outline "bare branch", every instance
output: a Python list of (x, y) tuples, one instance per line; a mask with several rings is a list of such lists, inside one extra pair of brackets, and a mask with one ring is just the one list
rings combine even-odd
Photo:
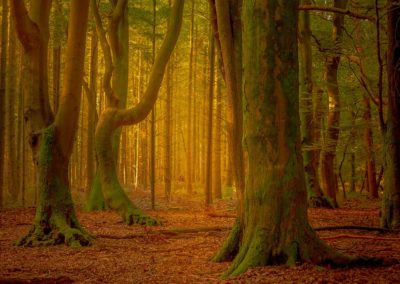
[(348, 9), (344, 9), (333, 7), (318, 6), (312, 5), (299, 5), (298, 10), (305, 11), (316, 11), (329, 12), (346, 15), (355, 18), (360, 19), (367, 20), (371, 22), (375, 22), (376, 21), (374, 17), (357, 13), (353, 12)]

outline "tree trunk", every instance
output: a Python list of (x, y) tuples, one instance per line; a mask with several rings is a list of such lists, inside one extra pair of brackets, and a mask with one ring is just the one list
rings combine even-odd
[[(150, 129), (150, 180), (151, 202), (151, 206), (152, 210), (155, 210), (155, 192), (156, 172), (156, 168), (155, 164), (156, 160), (155, 156), (156, 146), (156, 105), (155, 103), (151, 112)], [(153, 19), (152, 50), (152, 65), (155, 61), (156, 43), (156, 0), (153, 0)]]
[(217, 84), (216, 89), (216, 109), (214, 117), (215, 117), (215, 134), (213, 151), (214, 155), (213, 180), (213, 190), (215, 199), (222, 199), (221, 176), (221, 146), (222, 126), (221, 128), (222, 120), (222, 102), (221, 79), (218, 73), (216, 84)]
[(152, 109), (156, 101), (159, 89), (163, 79), (165, 69), (178, 37), (181, 25), (184, 0), (175, 0), (172, 9), (170, 16), (170, 21), (171, 25), (168, 28), (167, 34), (156, 58), (150, 74), (149, 83), (143, 97), (136, 106), (126, 110), (115, 108), (109, 108), (103, 112), (99, 119), (95, 135), (97, 157), (99, 162), (99, 172), (102, 185), (102, 191), (107, 205), (111, 208), (118, 211), (126, 224), (131, 224), (135, 223), (142, 224), (157, 224), (155, 220), (145, 214), (132, 203), (127, 196), (121, 186), (117, 176), (116, 166), (116, 162), (113, 156), (111, 136), (123, 125), (131, 125), (136, 124), (145, 119)]
[[(27, 124), (27, 140), (31, 148), (34, 166), (36, 172), (38, 163), (41, 130), (48, 126), (53, 120), (53, 114), (50, 107), (48, 91), (48, 68), (47, 60), (49, 32), (49, 17), (51, 5), (51, 0), (46, 0), (42, 1), (35, 1), (31, 4), (29, 16), (23, 1), (11, 1), (11, 8), (18, 37), (23, 47), (23, 64), (24, 72), (23, 89), (25, 101), (24, 119)], [(33, 174), (37, 177), (37, 172)]]
[(212, 193), (212, 182), (213, 178), (212, 163), (213, 136), (213, 107), (214, 93), (215, 71), (215, 49), (214, 38), (212, 34), (210, 35), (209, 56), (209, 64), (210, 68), (209, 79), (208, 105), (208, 110), (207, 117), (208, 115), (207, 126), (207, 146), (206, 169), (206, 176), (205, 199), (205, 206), (208, 207), (212, 204), (213, 200)]
[[(338, 191), (338, 185), (337, 174), (335, 168), (336, 149), (339, 137), (340, 113), (340, 98), (338, 82), (338, 70), (340, 59), (341, 46), (344, 21), (344, 15), (334, 14), (333, 19), (333, 55), (326, 57), (325, 78), (327, 84), (327, 88), (329, 105), (328, 110), (327, 127), (324, 147), (322, 153), (321, 172), (322, 180), (321, 180), (323, 189), (332, 202), (332, 206), (337, 207), (336, 195)], [(346, 8), (348, 0), (334, 0), (334, 7), (344, 9)]]
[(53, 124), (44, 130), (40, 149), (39, 170), (39, 181), (40, 197), (33, 226), (27, 235), (20, 239), (18, 244), (26, 246), (51, 245), (65, 243), (71, 246), (82, 246), (90, 244), (91, 237), (83, 230), (77, 219), (69, 188), (68, 173), (68, 167), (78, 126), (81, 93), (85, 50), (86, 31), (88, 16), (89, 0), (72, 0), (71, 5), (69, 23), (69, 32), (67, 44), (67, 49), (63, 91), (60, 100), (60, 106)]
[(228, 96), (228, 112), (227, 122), (229, 145), (230, 146), (229, 153), (233, 166), (235, 183), (238, 200), (238, 217), (229, 236), (213, 259), (218, 262), (230, 260), (234, 258), (238, 251), (242, 236), (243, 216), (244, 173), (245, 172), (244, 155), (242, 144), (243, 129), (242, 96), (242, 28), (241, 14), (242, 2), (233, 0), (228, 1), (224, 0), (210, 0), (211, 20), (217, 44), (215, 46), (220, 47), (221, 57), (223, 60), (224, 77), (226, 84)]
[(297, 27), (298, 14), (297, 9), (298, 1), (259, 0), (253, 1), (243, 0), (243, 29), (244, 93), (244, 144), (247, 150), (249, 166), (246, 181), (243, 237), (239, 252), (225, 276), (235, 276), (245, 271), (251, 266), (278, 264), (294, 265), (299, 262), (310, 262), (320, 264), (346, 265), (358, 260), (339, 254), (322, 242), (310, 226), (307, 219), (307, 195), (300, 141), (300, 130), (298, 86)]
[(400, 80), (398, 79), (400, 75), (400, 71), (398, 67), (400, 60), (400, 28), (398, 25), (400, 18), (400, 8), (397, 1), (391, 0), (387, 0), (388, 26), (388, 46), (387, 59), (388, 89), (388, 105), (387, 126), (385, 138), (385, 158), (386, 160), (384, 184), (384, 192), (382, 210), (382, 216), (381, 223), (382, 227), (391, 229), (400, 228), (400, 147), (399, 143), (400, 139)]
[[(309, 207), (331, 207), (329, 203), (324, 196), (319, 181), (318, 170), (319, 150), (317, 149), (319, 141), (315, 131), (316, 127), (316, 119), (314, 116), (313, 97), (314, 83), (313, 85), (312, 62), (311, 29), (310, 28), (310, 16), (308, 11), (303, 11), (300, 13), (299, 24), (300, 31), (299, 36), (299, 46), (301, 58), (300, 80), (301, 93), (300, 91), (302, 137), (302, 146), (306, 178), (306, 182), (308, 197), (308, 201)], [(311, 0), (303, 0), (302, 4), (308, 5), (311, 4)]]
[(5, 143), (3, 138), (5, 135), (6, 118), (5, 114), (6, 108), (5, 109), (6, 83), (6, 74), (7, 52), (8, 26), (8, 0), (2, 0), (2, 19), (1, 38), (0, 61), (0, 138), (1, 136), (0, 143), (0, 208), (4, 207), (3, 206), (4, 198), (4, 183), (3, 174), (5, 161), (4, 157)]
[(194, 42), (194, 14), (195, 0), (191, 0), (191, 4), (190, 27), (190, 47), (189, 68), (189, 72), (188, 95), (188, 113), (187, 136), (187, 145), (186, 149), (187, 153), (187, 161), (186, 159), (187, 167), (186, 181), (187, 185), (187, 192), (190, 196), (193, 191), (193, 173), (192, 144), (193, 144), (192, 137), (192, 116), (193, 84), (193, 64)]

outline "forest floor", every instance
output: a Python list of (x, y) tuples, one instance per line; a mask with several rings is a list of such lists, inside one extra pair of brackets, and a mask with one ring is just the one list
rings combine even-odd
[[(79, 249), (73, 249), (63, 245), (37, 248), (16, 247), (13, 243), (27, 231), (34, 217), (35, 209), (4, 209), (0, 211), (0, 283), (166, 283), (400, 283), (400, 264), (377, 267), (366, 267), (346, 269), (336, 269), (305, 264), (296, 267), (276, 266), (252, 268), (239, 277), (223, 281), (219, 278), (222, 272), (228, 267), (230, 263), (214, 263), (208, 260), (218, 249), (225, 239), (234, 220), (235, 210), (235, 200), (224, 200), (216, 202), (211, 210), (205, 210), (200, 196), (192, 198), (177, 197), (168, 205), (159, 199), (156, 211), (150, 211), (148, 192), (133, 192), (135, 202), (147, 212), (161, 221), (162, 225), (157, 227), (127, 226), (122, 223), (118, 215), (110, 211), (89, 213), (78, 210), (79, 219), (85, 228), (93, 235), (97, 237), (92, 246)], [(335, 230), (318, 232), (322, 238), (327, 238), (327, 242), (340, 251), (354, 255), (364, 255), (400, 259), (400, 233), (383, 233), (355, 230)], [(360, 198), (354, 198), (343, 203), (340, 209), (333, 210), (321, 209), (309, 209), (310, 221), (313, 227), (346, 225), (379, 226), (379, 202)]]

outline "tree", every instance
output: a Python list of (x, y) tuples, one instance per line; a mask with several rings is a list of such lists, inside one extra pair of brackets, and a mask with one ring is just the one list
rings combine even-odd
[(49, 17), (52, 0), (44, 0), (42, 1), (34, 1), (30, 7), (29, 14), (23, 1), (10, 1), (11, 8), (18, 37), (23, 47), (23, 54), (24, 78), (23, 83), (24, 101), (24, 115), (28, 128), (28, 140), (32, 151), (34, 164), (37, 166), (39, 162), (39, 149), (41, 137), (41, 130), (48, 126), (53, 122), (54, 116), (49, 103), (48, 85), (48, 66), (47, 61), (49, 34)]
[(248, 170), (245, 187), (244, 202), (243, 238), (238, 252), (230, 268), (226, 271), (225, 276), (234, 276), (245, 271), (251, 266), (287, 263), (293, 265), (299, 262), (310, 262), (318, 264), (349, 265), (359, 263), (359, 259), (343, 255), (330, 248), (320, 240), (308, 223), (307, 214), (307, 195), (300, 141), (300, 132), (298, 76), (298, 50), (297, 35), (298, 13), (297, 9), (298, 1), (266, 0), (243, 0), (243, 55), (244, 105), (243, 109), (244, 121), (244, 144), (248, 154)]
[[(308, 202), (310, 207), (331, 207), (329, 203), (324, 196), (319, 181), (318, 168), (320, 156), (320, 151), (317, 147), (317, 143), (319, 143), (320, 136), (316, 129), (318, 125), (319, 120), (314, 111), (314, 101), (313, 94), (319, 95), (315, 91), (312, 68), (313, 70), (311, 38), (310, 17), (308, 10), (300, 13), (299, 22), (299, 45), (301, 65), (300, 74), (301, 74), (300, 81), (301, 91), (300, 96), (303, 109), (301, 113), (302, 137), (302, 141), (305, 173), (306, 175), (306, 183), (308, 195)], [(308, 5), (312, 2), (308, 0), (303, 0), (302, 3)]]
[[(87, 22), (88, 18), (89, 0), (72, 0), (69, 19), (69, 28), (63, 89), (60, 99), (60, 104), (54, 122), (48, 127), (42, 131), (42, 141), (40, 147), (39, 170), (39, 184), (40, 196), (33, 225), (28, 234), (19, 240), (18, 244), (26, 246), (47, 245), (65, 243), (71, 246), (81, 246), (90, 244), (91, 237), (83, 229), (78, 222), (69, 189), (68, 168), (78, 124), (83, 73)], [(15, 3), (22, 3), (22, 1), (11, 1)]]
[[(4, 137), (5, 131), (5, 106), (6, 84), (6, 73), (7, 51), (8, 23), (8, 0), (2, 0), (2, 19), (1, 38), (0, 61), (0, 138)], [(4, 147), (5, 149), (4, 139), (0, 139), (0, 209), (3, 205), (4, 191), (3, 189), (4, 183), (3, 177), (4, 161)]]
[(229, 236), (219, 251), (213, 258), (214, 261), (223, 261), (232, 260), (238, 251), (242, 236), (243, 227), (243, 206), (244, 184), (244, 171), (245, 167), (244, 160), (244, 154), (242, 144), (243, 125), (242, 102), (242, 26), (241, 15), (242, 1), (228, 0), (210, 0), (210, 17), (213, 29), (217, 49), (220, 54), (219, 58), (222, 58), (223, 73), (228, 95), (228, 111), (227, 120), (229, 153), (229, 157), (233, 164), (234, 178), (238, 200), (238, 217), (231, 231)]
[(145, 214), (131, 202), (123, 190), (118, 178), (116, 168), (116, 161), (112, 149), (112, 138), (115, 132), (123, 125), (131, 125), (136, 124), (145, 119), (152, 109), (156, 101), (163, 78), (166, 66), (178, 38), (181, 25), (184, 1), (182, 0), (175, 0), (173, 3), (170, 18), (170, 24), (165, 38), (158, 54), (152, 67), (147, 88), (139, 103), (134, 107), (127, 109), (119, 109), (115, 107), (110, 107), (103, 112), (99, 119), (95, 136), (96, 152), (99, 164), (98, 169), (100, 176), (105, 203), (111, 208), (118, 211), (125, 223), (130, 224), (136, 223), (141, 224), (156, 224), (155, 220)]
[[(338, 71), (340, 60), (340, 53), (341, 49), (344, 20), (344, 15), (334, 13), (333, 18), (333, 32), (332, 30), (333, 46), (332, 55), (326, 56), (326, 67), (324, 76), (326, 81), (329, 104), (328, 112), (327, 125), (325, 140), (325, 144), (321, 156), (321, 182), (326, 194), (331, 200), (333, 207), (337, 207), (336, 194), (338, 191), (338, 183), (337, 176), (334, 165), (336, 153), (336, 147), (339, 139), (340, 109), (340, 98), (338, 80)], [(347, 5), (348, 0), (334, 0), (334, 8), (345, 9)]]
[(392, 229), (400, 227), (400, 144), (399, 146), (400, 137), (400, 71), (398, 67), (400, 60), (400, 28), (397, 26), (400, 19), (400, 7), (398, 1), (387, 0), (388, 26), (388, 50), (387, 55), (388, 93), (388, 105), (387, 126), (385, 138), (385, 155), (386, 161), (384, 187), (384, 193), (382, 211), (382, 217), (381, 222), (383, 227)]

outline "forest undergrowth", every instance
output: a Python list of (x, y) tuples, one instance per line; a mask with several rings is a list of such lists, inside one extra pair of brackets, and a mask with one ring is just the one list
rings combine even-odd
[[(130, 195), (138, 205), (160, 221), (163, 225), (154, 227), (138, 226), (128, 226), (122, 223), (119, 216), (111, 211), (88, 213), (78, 209), (78, 217), (82, 224), (96, 239), (91, 247), (79, 249), (72, 249), (64, 245), (49, 247), (28, 248), (15, 246), (15, 241), (28, 230), (35, 213), (34, 208), (22, 209), (2, 209), (0, 216), (0, 283), (400, 283), (400, 262), (379, 267), (367, 267), (347, 269), (336, 269), (305, 264), (294, 267), (278, 266), (253, 268), (236, 278), (221, 281), (220, 276), (230, 263), (214, 263), (209, 260), (224, 241), (234, 220), (235, 214), (235, 200), (227, 199), (215, 202), (212, 208), (205, 211), (203, 197), (199, 194), (189, 198), (184, 195), (176, 195), (169, 205), (162, 200), (157, 200), (156, 211), (150, 211), (150, 197), (148, 192), (136, 191)], [(340, 251), (354, 255), (365, 255), (400, 260), (400, 232), (394, 233), (359, 230), (341, 230), (318, 231), (319, 236)], [(358, 196), (341, 202), (341, 209), (309, 209), (310, 222), (314, 228), (329, 226), (362, 226), (375, 227), (379, 226), (379, 201), (369, 200), (364, 197)]]

